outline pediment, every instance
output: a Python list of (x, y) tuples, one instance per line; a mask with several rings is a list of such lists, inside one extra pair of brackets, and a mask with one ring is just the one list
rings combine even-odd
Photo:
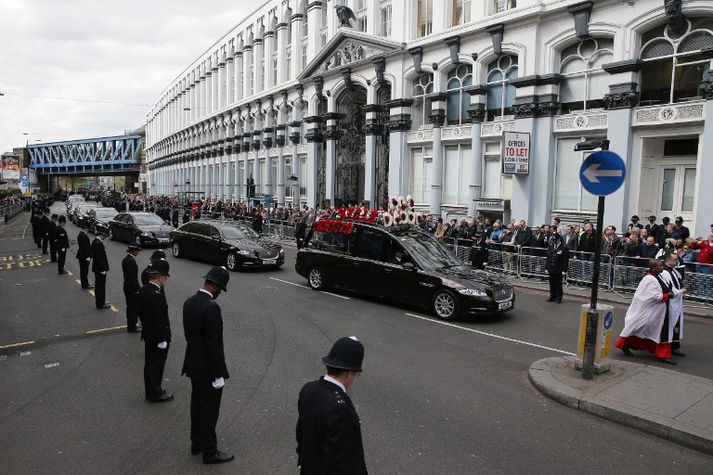
[(306, 67), (298, 77), (299, 81), (314, 76), (323, 76), (345, 67), (358, 65), (369, 61), (376, 57), (389, 55), (400, 51), (404, 48), (404, 44), (395, 42), (342, 27), (337, 33), (325, 46), (320, 52)]

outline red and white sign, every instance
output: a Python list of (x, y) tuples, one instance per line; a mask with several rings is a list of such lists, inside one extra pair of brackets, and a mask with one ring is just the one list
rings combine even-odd
[(20, 181), (20, 157), (12, 155), (7, 155), (2, 157), (2, 178), (5, 180), (11, 180)]
[(529, 174), (530, 145), (530, 133), (512, 132), (504, 132), (503, 136), (502, 159), (502, 172), (505, 174)]

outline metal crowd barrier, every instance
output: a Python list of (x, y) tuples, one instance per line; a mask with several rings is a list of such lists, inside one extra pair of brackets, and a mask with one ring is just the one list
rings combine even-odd
[(25, 206), (21, 203), (18, 203), (10, 206), (0, 206), (0, 215), (5, 223), (9, 222), (13, 218), (22, 212)]
[(635, 258), (622, 256), (615, 257), (613, 270), (612, 287), (613, 291), (635, 291), (639, 283), (648, 272), (648, 264), (650, 259)]
[[(571, 254), (568, 266), (567, 279), (567, 283), (582, 286), (591, 286), (593, 281), (594, 263), (594, 253), (577, 252)], [(608, 290), (612, 289), (612, 261), (609, 255), (603, 254), (600, 259), (599, 287)]]

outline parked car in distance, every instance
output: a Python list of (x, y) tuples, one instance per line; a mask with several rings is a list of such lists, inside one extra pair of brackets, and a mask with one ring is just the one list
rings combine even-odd
[(225, 266), (232, 271), (254, 268), (279, 268), (284, 262), (284, 251), (280, 245), (260, 236), (248, 226), (231, 221), (209, 220), (187, 222), (170, 233), (173, 257), (187, 257), (210, 262)]
[(136, 242), (143, 246), (149, 246), (153, 245), (162, 246), (166, 246), (170, 244), (170, 233), (174, 228), (157, 215), (153, 213), (145, 212), (126, 212), (119, 213), (108, 223), (109, 231), (109, 238), (112, 240), (117, 240), (128, 243), (132, 243)]
[(295, 267), (297, 272), (308, 280), (310, 287), (317, 290), (333, 287), (429, 309), (440, 320), (454, 320), (465, 314), (487, 314), (513, 310), (515, 298), (513, 287), (508, 281), (493, 273), (477, 270), (465, 265), (433, 237), (414, 226), (385, 226), (349, 221), (347, 225), (320, 229), (317, 222), (310, 229), (303, 248), (298, 252)]
[(73, 211), (76, 206), (80, 204), (86, 204), (84, 197), (81, 195), (71, 195), (66, 203), (67, 217), (70, 221), (73, 221)]
[(98, 207), (89, 210), (87, 219), (88, 227), (91, 233), (96, 234), (97, 230), (101, 229), (107, 232), (109, 231), (109, 223), (118, 213), (114, 208), (102, 207)]
[(98, 206), (95, 204), (89, 204), (82, 202), (78, 202), (72, 209), (73, 222), (79, 226), (84, 222), (88, 223), (88, 214), (90, 210), (95, 208)]

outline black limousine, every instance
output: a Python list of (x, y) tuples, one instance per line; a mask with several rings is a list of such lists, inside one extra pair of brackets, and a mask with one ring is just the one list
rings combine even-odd
[(142, 246), (148, 246), (152, 245), (163, 246), (169, 245), (170, 241), (169, 234), (174, 228), (157, 215), (153, 213), (145, 212), (127, 212), (117, 214), (108, 224), (110, 239), (130, 243), (138, 242)]
[(368, 223), (331, 221), (326, 225), (317, 221), (306, 236), (305, 246), (297, 254), (296, 271), (308, 280), (310, 287), (317, 290), (333, 287), (404, 303), (413, 304), (432, 311), (438, 319), (453, 320), (465, 314), (497, 313), (514, 309), (515, 296), (512, 285), (504, 279), (490, 272), (476, 270), (462, 263), (438, 241), (415, 226), (405, 225), (387, 227)]
[(284, 251), (280, 245), (262, 237), (245, 225), (230, 221), (210, 220), (201, 220), (186, 223), (170, 233), (172, 253), (175, 258), (189, 257), (226, 266), (231, 271), (242, 270), (250, 268), (277, 268), (284, 264)]

